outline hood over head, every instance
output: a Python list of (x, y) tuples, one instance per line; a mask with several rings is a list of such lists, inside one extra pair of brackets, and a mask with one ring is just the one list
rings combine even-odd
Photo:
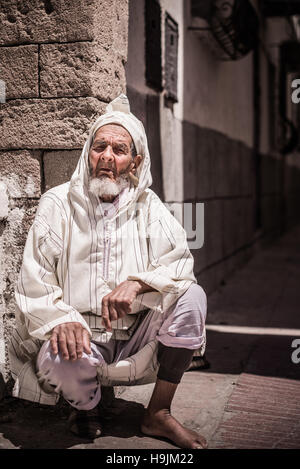
[(130, 111), (130, 105), (127, 96), (122, 94), (106, 106), (106, 112), (97, 119), (91, 128), (76, 168), (72, 176), (70, 183), (70, 190), (71, 194), (76, 192), (77, 197), (80, 195), (86, 199), (90, 194), (88, 190), (89, 178), (89, 168), (88, 155), (96, 133), (100, 127), (109, 124), (118, 124), (125, 128), (131, 136), (138, 154), (142, 155), (142, 160), (135, 174), (138, 179), (137, 186), (130, 184), (127, 203), (137, 200), (140, 194), (152, 184), (152, 178), (150, 168), (150, 157), (146, 134), (142, 122), (135, 117)]

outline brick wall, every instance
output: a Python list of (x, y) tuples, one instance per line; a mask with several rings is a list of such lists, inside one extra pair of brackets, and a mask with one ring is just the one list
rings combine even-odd
[(0, 105), (0, 302), (0, 371), (8, 376), (8, 368), (6, 356), (6, 345), (10, 330), (14, 324), (14, 286), (21, 263), (23, 249), (28, 230), (32, 222), (40, 196), (44, 191), (69, 179), (75, 167), (89, 127), (108, 102), (126, 89), (124, 67), (127, 57), (128, 0), (2, 0), (0, 6), (0, 79), (6, 83), (6, 103)]

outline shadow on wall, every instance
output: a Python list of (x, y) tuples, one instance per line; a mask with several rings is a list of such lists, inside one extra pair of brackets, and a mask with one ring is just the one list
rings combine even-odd
[(127, 94), (131, 107), (131, 112), (139, 119), (143, 122), (147, 136), (151, 160), (151, 170), (153, 181), (151, 188), (163, 201), (164, 196), (163, 191), (162, 166), (161, 140), (160, 127), (160, 106), (159, 95), (151, 95), (141, 94), (133, 88), (128, 86), (127, 90)]
[[(219, 63), (212, 58), (209, 51), (203, 61), (204, 49), (197, 57), (197, 49), (193, 48), (190, 40), (188, 8), (185, 8), (183, 48), (183, 99), (184, 119), (182, 125), (182, 137), (184, 152), (184, 164), (185, 170), (183, 174), (184, 194), (184, 202), (204, 202), (204, 245), (200, 250), (191, 250), (195, 260), (195, 275), (208, 294), (212, 292), (233, 272), (252, 256), (252, 247), (260, 238), (264, 245), (282, 233), (282, 229), (291, 227), (300, 220), (300, 172), (298, 167), (285, 166), (286, 179), (283, 183), (283, 171), (281, 160), (269, 154), (260, 155), (260, 168), (255, 167), (254, 149), (238, 140), (231, 138), (216, 130), (198, 125), (187, 120), (189, 113), (188, 105), (191, 101), (191, 92), (200, 99), (208, 88), (212, 96), (214, 92), (207, 82), (194, 83), (191, 78), (194, 65), (201, 62), (201, 67), (207, 67), (207, 72), (221, 74)], [(259, 198), (255, 200), (257, 185), (259, 186)], [(258, 210), (260, 215), (260, 220), (256, 219)], [(199, 40), (197, 47), (202, 47)], [(232, 119), (229, 113), (228, 119)]]

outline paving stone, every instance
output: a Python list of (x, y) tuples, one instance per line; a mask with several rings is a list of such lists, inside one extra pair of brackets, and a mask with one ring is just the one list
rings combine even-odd
[[(259, 448), (268, 449), (281, 448), (290, 449), (300, 445), (299, 417), (300, 413), (299, 401), (300, 393), (300, 385), (298, 381), (242, 373), (226, 406), (223, 419), (213, 439), (213, 446), (237, 449), (246, 448)], [(287, 393), (287, 386), (292, 391)]]

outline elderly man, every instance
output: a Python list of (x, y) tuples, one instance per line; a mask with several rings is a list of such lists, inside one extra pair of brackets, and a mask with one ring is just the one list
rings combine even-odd
[(191, 362), (194, 351), (205, 347), (206, 296), (193, 275), (193, 259), (188, 248), (184, 230), (156, 195), (149, 187), (152, 182), (147, 141), (142, 123), (131, 113), (127, 96), (121, 95), (109, 104), (106, 111), (93, 125), (74, 174), (69, 182), (49, 190), (42, 197), (25, 246), (23, 263), (16, 288), (17, 314), (17, 326), (12, 336), (10, 347), (11, 368), (15, 382), (13, 396), (53, 406), (61, 395), (73, 408), (69, 421), (70, 430), (80, 435), (94, 438), (102, 433), (98, 410), (101, 402), (101, 391), (105, 386), (142, 384), (155, 382), (153, 393), (141, 423), (141, 431), (148, 435), (166, 437), (182, 448), (206, 448), (206, 441), (202, 436), (182, 426), (170, 413), (172, 399), (183, 374)]

